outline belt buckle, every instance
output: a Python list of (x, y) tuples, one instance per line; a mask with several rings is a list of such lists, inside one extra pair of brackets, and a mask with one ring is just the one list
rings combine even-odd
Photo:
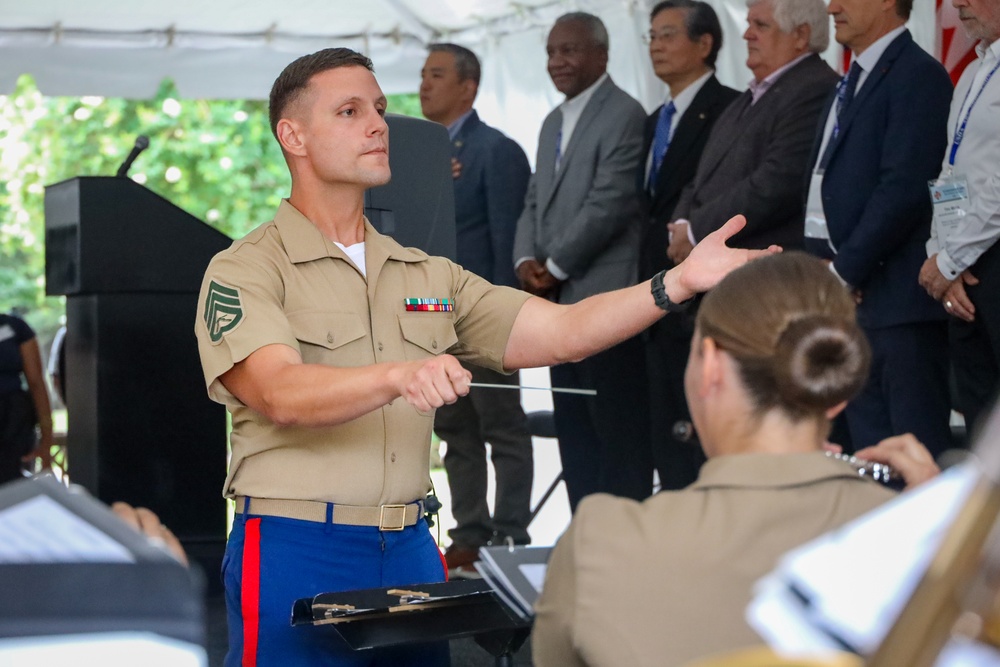
[(396, 505), (385, 505), (381, 506), (380, 510), (379, 531), (402, 531), (405, 526), (405, 513), (406, 505), (402, 504)]

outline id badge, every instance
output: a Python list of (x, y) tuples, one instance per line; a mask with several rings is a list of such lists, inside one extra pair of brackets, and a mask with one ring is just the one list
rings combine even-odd
[(959, 226), (967, 215), (971, 202), (967, 179), (959, 176), (949, 175), (929, 182), (929, 190), (933, 207), (933, 223), (939, 237), (946, 238), (953, 236)]
[(824, 240), (829, 242), (830, 237), (822, 201), (822, 189), (823, 173), (822, 169), (817, 169), (812, 175), (808, 194), (805, 221), (805, 237)]

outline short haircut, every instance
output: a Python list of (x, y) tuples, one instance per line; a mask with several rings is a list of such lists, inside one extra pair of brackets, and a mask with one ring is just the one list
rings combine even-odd
[(433, 43), (428, 46), (429, 53), (443, 52), (453, 55), (456, 70), (460, 81), (472, 80), (478, 87), (481, 77), (481, 64), (474, 52), (467, 48), (453, 43)]
[(595, 45), (607, 51), (609, 50), (610, 44), (609, 36), (606, 28), (602, 20), (598, 17), (592, 14), (584, 12), (569, 12), (557, 18), (554, 24), (555, 25), (571, 22), (578, 22), (584, 24), (588, 30)]
[(276, 128), (286, 109), (298, 99), (306, 89), (311, 78), (317, 74), (340, 67), (359, 66), (374, 72), (372, 61), (366, 56), (347, 48), (327, 48), (299, 58), (285, 67), (272, 86), (269, 98), (269, 119), (272, 132), (277, 139)]
[(685, 10), (685, 25), (689, 40), (696, 41), (703, 35), (708, 34), (712, 39), (712, 47), (704, 62), (708, 67), (714, 68), (717, 57), (723, 42), (722, 28), (716, 12), (709, 4), (700, 0), (663, 0), (654, 6), (650, 14), (650, 21), (662, 11), (669, 9), (678, 9)]
[(810, 40), (808, 46), (808, 50), (815, 53), (820, 53), (826, 50), (829, 44), (829, 17), (826, 10), (826, 4), (821, 0), (747, 0), (747, 6), (751, 7), (762, 2), (770, 2), (772, 7), (774, 19), (781, 31), (787, 33), (793, 32), (798, 25), (810, 25)]
[(913, 0), (896, 0), (895, 7), (897, 15), (905, 21), (909, 20), (912, 10), (913, 4)]

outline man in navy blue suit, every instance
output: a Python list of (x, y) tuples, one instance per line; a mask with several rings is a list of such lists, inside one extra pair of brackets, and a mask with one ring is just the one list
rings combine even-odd
[(858, 319), (873, 347), (872, 369), (866, 388), (847, 406), (846, 417), (854, 448), (866, 447), (896, 433), (911, 432), (936, 455), (950, 445), (946, 312), (917, 285), (932, 217), (927, 183), (937, 175), (944, 154), (951, 85), (945, 68), (916, 44), (905, 26), (913, 0), (831, 0), (827, 11), (834, 17), (837, 41), (852, 50), (854, 62), (822, 114), (812, 154), (805, 231), (807, 249), (832, 261), (831, 269), (858, 297)]
[[(420, 101), (424, 116), (447, 127), (452, 144), (458, 263), (497, 285), (518, 286), (511, 260), (516, 224), (522, 210), (531, 168), (522, 149), (504, 134), (480, 121), (473, 105), (478, 90), (481, 68), (475, 53), (455, 44), (433, 44), (421, 74)], [(492, 541), (504, 542), (508, 537), (518, 544), (529, 543), (530, 497), (533, 474), (533, 447), (518, 391), (475, 388), (466, 396), (436, 410), (435, 431), (447, 444), (444, 462), (448, 474), (453, 513), (457, 526), (448, 532), (453, 541), (444, 557), (453, 576), (469, 572), (478, 555), (478, 548)], [(480, 367), (469, 366), (474, 382), (517, 385), (518, 374), (506, 375)], [(486, 499), (487, 480), (486, 443), (490, 442), (496, 477), (496, 501), (492, 518)]]
[[(684, 186), (693, 180), (698, 162), (712, 128), (724, 109), (739, 95), (737, 91), (722, 85), (715, 76), (714, 66), (722, 44), (722, 29), (717, 15), (709, 4), (700, 0), (662, 0), (653, 7), (650, 20), (649, 51), (654, 73), (670, 88), (665, 103), (655, 110), (646, 120), (643, 150), (644, 159), (638, 168), (638, 189), (645, 216), (639, 262), (639, 279), (643, 280), (675, 265), (667, 256), (667, 227)], [(690, 313), (673, 313), (651, 326), (646, 335), (646, 352), (650, 402), (650, 422), (654, 464), (658, 472), (661, 489), (680, 489), (694, 482), (705, 456), (690, 427), (691, 419), (684, 394), (684, 377), (694, 320)]]

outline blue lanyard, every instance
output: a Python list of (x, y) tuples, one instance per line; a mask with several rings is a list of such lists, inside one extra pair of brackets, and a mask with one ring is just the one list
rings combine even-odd
[[(970, 105), (960, 126), (956, 129), (952, 145), (949, 156), (949, 165), (953, 168), (959, 147), (962, 142), (968, 121), (971, 115), (972, 110), (988, 84), (990, 80), (1000, 67), (1000, 60), (998, 60), (983, 82), (977, 94)], [(964, 107), (971, 92), (971, 84), (962, 105), (960, 109)]]

